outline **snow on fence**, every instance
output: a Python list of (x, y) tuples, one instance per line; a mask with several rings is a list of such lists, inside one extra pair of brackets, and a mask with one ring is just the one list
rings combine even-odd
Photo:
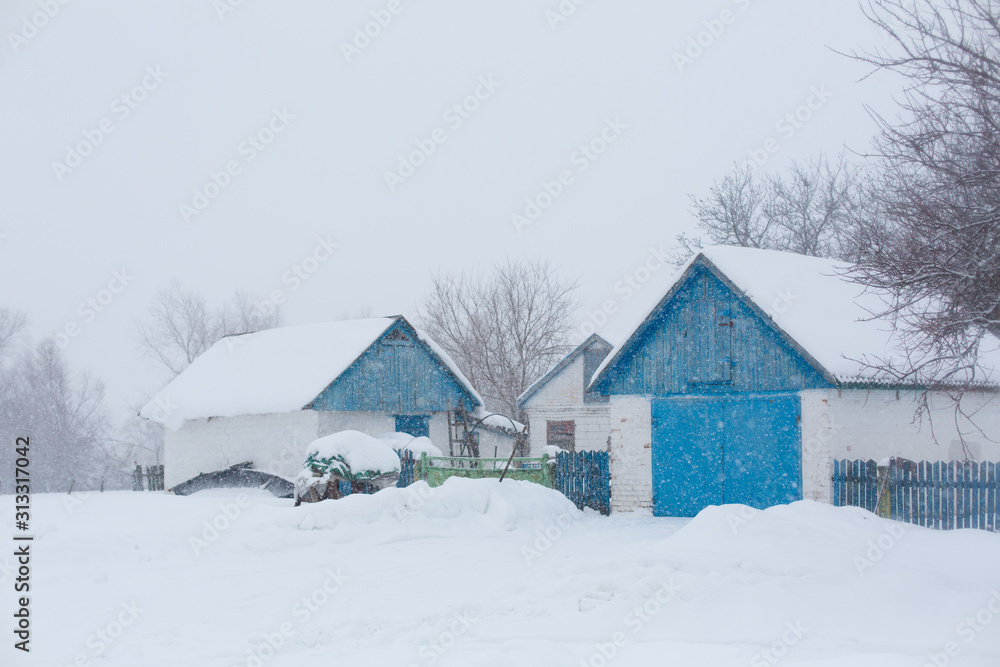
[(145, 489), (151, 491), (160, 491), (164, 490), (164, 465), (146, 466), (146, 471), (144, 475), (142, 466), (137, 464), (133, 473), (133, 491), (144, 491), (144, 476), (146, 481)]
[(556, 457), (555, 488), (564, 494), (581, 510), (585, 507), (590, 507), (605, 515), (610, 515), (610, 487), (609, 454), (605, 451), (581, 451), (579, 452), (559, 452)]
[(835, 460), (833, 478), (835, 506), (860, 506), (887, 518), (937, 529), (979, 529), (1000, 532), (1000, 463), (918, 462), (894, 458), (884, 467), (872, 460)]
[[(610, 485), (609, 456), (607, 452), (563, 452), (558, 454), (553, 467), (547, 455), (537, 458), (513, 458), (505, 478), (531, 481), (560, 491), (576, 504), (578, 508), (590, 507), (606, 515), (610, 514)], [(418, 458), (410, 451), (401, 451), (400, 456), (401, 462), (398, 486), (402, 488), (408, 486), (417, 480), (425, 480), (432, 486), (438, 486), (450, 477), (456, 476), (474, 478), (499, 478), (507, 464), (507, 459), (484, 459), (453, 457), (430, 457), (425, 454)]]

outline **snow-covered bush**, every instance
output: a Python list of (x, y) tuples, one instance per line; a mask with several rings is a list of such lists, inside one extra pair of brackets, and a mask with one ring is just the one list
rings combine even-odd
[(296, 498), (314, 500), (340, 497), (339, 482), (346, 481), (359, 485), (369, 484), (378, 489), (394, 484), (400, 471), (400, 458), (389, 443), (357, 431), (342, 431), (313, 441), (306, 450), (306, 458), (303, 471), (295, 479)]

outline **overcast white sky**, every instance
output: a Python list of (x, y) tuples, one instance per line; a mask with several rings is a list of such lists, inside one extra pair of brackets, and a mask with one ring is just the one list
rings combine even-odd
[[(0, 303), (29, 311), (36, 339), (79, 325), (65, 350), (76, 370), (88, 369), (105, 380), (116, 412), (157, 390), (165, 378), (134, 349), (132, 320), (147, 308), (153, 295), (176, 277), (220, 302), (237, 287), (260, 293), (283, 290), (287, 324), (321, 321), (352, 313), (413, 315), (436, 269), (474, 269), (507, 256), (547, 256), (569, 277), (579, 277), (589, 311), (615, 295), (614, 283), (644, 263), (651, 247), (669, 249), (676, 234), (693, 229), (687, 193), (700, 193), (772, 137), (777, 148), (766, 169), (823, 151), (865, 148), (874, 129), (863, 104), (888, 112), (899, 83), (881, 75), (859, 82), (868, 70), (832, 51), (876, 46), (882, 40), (850, 0), (587, 1), (554, 29), (545, 13), (558, 10), (560, 0), (413, 0), (354, 2), (246, 0), (220, 18), (218, 0), (69, 2), (36, 29), (25, 27), (41, 9), (37, 0), (7, 0), (0, 5)], [(573, 180), (533, 224), (518, 231), (510, 218), (565, 169)], [(445, 141), (393, 192), (384, 174), (438, 129)], [(282, 276), (314, 251), (319, 237), (332, 239), (340, 247), (296, 290)], [(232, 161), (239, 170), (204, 210), (186, 221), (180, 208)], [(792, 136), (778, 131), (776, 121), (806, 103), (815, 87), (833, 93)], [(92, 322), (77, 310), (124, 270), (129, 283)], [(341, 47), (371, 20), (373, 11), (393, 20), (348, 62)], [(674, 57), (720, 16), (727, 20), (698, 58), (679, 69)], [(95, 136), (101, 125), (112, 130), (70, 172), (52, 165), (67, 162), (67, 148)], [(574, 154), (612, 121), (617, 139), (594, 161)], [(481, 98), (464, 118), (444, 114), (476, 91)], [(271, 124), (273, 141), (258, 151), (245, 141)]]

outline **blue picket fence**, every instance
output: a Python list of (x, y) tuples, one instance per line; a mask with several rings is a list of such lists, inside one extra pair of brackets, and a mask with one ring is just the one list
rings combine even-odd
[(915, 462), (902, 459), (891, 459), (888, 466), (881, 468), (873, 461), (834, 461), (834, 505), (862, 507), (891, 519), (938, 529), (979, 529), (1000, 532), (1000, 463), (928, 462)]
[(860, 507), (876, 514), (879, 500), (878, 487), (878, 465), (874, 460), (862, 461), (835, 460), (833, 480), (834, 490), (834, 505)]
[(400, 474), (396, 487), (403, 488), (407, 487), (413, 483), (415, 479), (415, 474), (416, 458), (411, 450), (397, 451), (400, 457)]
[(609, 459), (608, 451), (582, 451), (580, 452), (562, 452), (557, 454), (555, 470), (555, 488), (564, 494), (581, 510), (585, 507), (590, 507), (606, 515), (610, 514), (611, 505)]

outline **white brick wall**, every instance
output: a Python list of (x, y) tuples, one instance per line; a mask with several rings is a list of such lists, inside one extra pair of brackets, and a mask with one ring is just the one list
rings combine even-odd
[(300, 471), (306, 446), (318, 436), (318, 413), (310, 409), (289, 413), (189, 420), (177, 431), (166, 430), (164, 458), (166, 487), (170, 488), (201, 473), (215, 471), (246, 461), (252, 461), (257, 469), (290, 477)]
[(636, 396), (612, 396), (610, 404), (610, 461), (612, 510), (617, 511), (633, 511), (640, 508), (652, 508), (651, 413), (651, 402), (648, 397)]
[[(480, 441), (480, 454), (482, 458), (506, 458), (510, 456), (515, 442), (515, 438), (493, 431), (488, 431), (481, 428), (477, 430)], [(541, 453), (535, 450), (535, 456)], [(531, 451), (526, 455), (531, 456)]]
[(321, 437), (345, 430), (354, 430), (375, 436), (395, 431), (395, 420), (392, 416), (379, 412), (317, 411), (319, 423), (318, 433), (317, 437)]
[(548, 408), (529, 411), (529, 438), (531, 450), (537, 454), (546, 443), (548, 421), (573, 421), (575, 425), (575, 446), (577, 451), (603, 451), (607, 449), (610, 430), (610, 411), (608, 406), (597, 408), (579, 406), (560, 409)]
[(831, 482), (832, 470), (831, 442), (827, 428), (830, 418), (827, 401), (827, 392), (823, 390), (801, 392), (801, 444), (802, 494), (804, 499), (831, 503)]
[(963, 418), (956, 424), (954, 406), (947, 397), (941, 396), (932, 401), (933, 430), (928, 422), (914, 423), (916, 393), (891, 390), (816, 390), (802, 393), (803, 469), (804, 497), (818, 500), (831, 501), (832, 459), (873, 459), (877, 461), (896, 455), (914, 460), (942, 461), (963, 460), (967, 457), (958, 431), (964, 433), (969, 454), (977, 461), (1000, 461), (1000, 395), (988, 393), (968, 393), (963, 400), (963, 411), (974, 415), (975, 425)]
[[(363, 412), (332, 411), (319, 413), (319, 432), (321, 436), (345, 430), (356, 430), (370, 435), (377, 436), (395, 431), (395, 417), (389, 414), (376, 412)], [(429, 421), (429, 436), (433, 444), (442, 450), (446, 457), (448, 453), (448, 419), (447, 412), (432, 412)]]
[(546, 421), (575, 421), (575, 442), (577, 451), (606, 450), (609, 436), (609, 404), (584, 404), (584, 359), (585, 355), (581, 354), (526, 402), (525, 407), (528, 413), (530, 450), (537, 454), (547, 443)]
[[(966, 456), (958, 431), (964, 433), (968, 451), (976, 461), (1000, 461), (1000, 395), (988, 393), (969, 393), (963, 400), (963, 410), (974, 415), (975, 425), (962, 418), (956, 427), (954, 406), (946, 396), (933, 401), (933, 431), (928, 423), (914, 423), (916, 393), (890, 390), (812, 390), (802, 392), (802, 474), (804, 498), (825, 502), (832, 502), (832, 463), (834, 459), (883, 459), (898, 455), (914, 460), (944, 461), (964, 460)], [(650, 401), (649, 397), (613, 396), (610, 405), (610, 420), (612, 507), (617, 511), (630, 511), (652, 505), (651, 434)]]
[[(307, 445), (317, 438), (344, 430), (356, 430), (375, 436), (396, 430), (394, 416), (376, 412), (334, 412), (302, 410), (290, 413), (203, 419), (187, 421), (179, 431), (166, 430), (164, 459), (165, 471), (165, 486), (169, 488), (204, 472), (211, 472), (250, 460), (256, 469), (287, 477), (300, 473)], [(431, 441), (447, 455), (448, 449), (447, 412), (433, 413), (429, 425)], [(511, 452), (508, 445), (506, 456)]]

